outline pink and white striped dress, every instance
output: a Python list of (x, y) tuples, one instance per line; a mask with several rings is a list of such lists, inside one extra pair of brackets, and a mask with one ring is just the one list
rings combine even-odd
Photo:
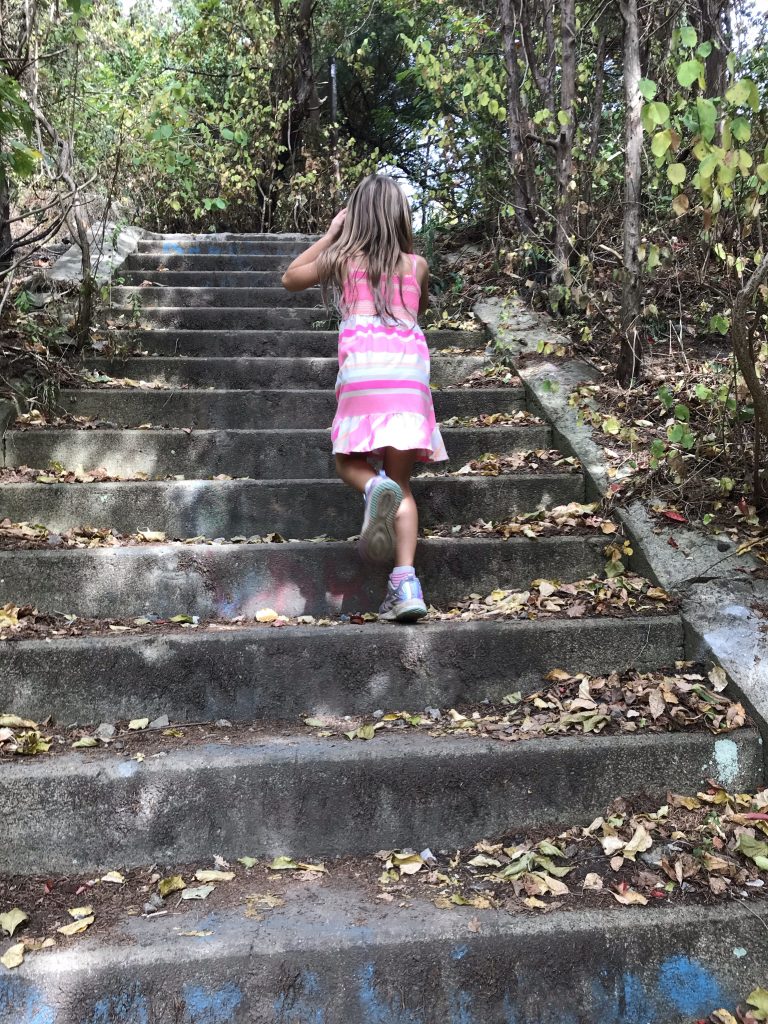
[(382, 454), (386, 446), (405, 451), (416, 450), (418, 461), (445, 461), (448, 457), (435, 417), (430, 385), (430, 357), (425, 337), (417, 321), (421, 290), (416, 274), (416, 257), (411, 255), (411, 273), (394, 279), (392, 301), (395, 320), (386, 320), (376, 314), (374, 299), (365, 268), (351, 266), (348, 270), (341, 303), (344, 318), (340, 326), (339, 345), (339, 370), (336, 383), (337, 409), (332, 428), (333, 452)]

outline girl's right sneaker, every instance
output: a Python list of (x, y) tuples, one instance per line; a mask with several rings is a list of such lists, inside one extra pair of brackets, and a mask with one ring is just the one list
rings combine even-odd
[(394, 519), (403, 497), (401, 487), (386, 475), (384, 471), (380, 471), (379, 476), (374, 479), (365, 496), (365, 513), (358, 546), (361, 557), (368, 562), (379, 564), (392, 563), (395, 551), (395, 542)]
[(418, 579), (415, 575), (404, 579), (396, 586), (389, 582), (386, 597), (379, 610), (379, 619), (405, 623), (414, 622), (427, 615), (427, 608), (424, 601), (421, 585)]

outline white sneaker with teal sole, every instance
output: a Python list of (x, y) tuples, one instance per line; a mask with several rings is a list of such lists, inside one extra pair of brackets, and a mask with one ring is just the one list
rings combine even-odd
[(396, 587), (389, 581), (386, 597), (379, 610), (379, 618), (386, 621), (394, 621), (403, 623), (414, 622), (427, 615), (427, 608), (424, 601), (421, 585), (417, 577), (411, 576), (401, 581)]
[(395, 535), (394, 526), (395, 516), (403, 498), (402, 490), (398, 484), (381, 471), (369, 489), (365, 499), (365, 513), (358, 546), (359, 553), (364, 560), (371, 563), (380, 564), (392, 563), (395, 551)]

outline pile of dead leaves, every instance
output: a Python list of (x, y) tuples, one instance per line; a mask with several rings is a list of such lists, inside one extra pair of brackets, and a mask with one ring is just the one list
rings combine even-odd
[(519, 410), (512, 412), (499, 412), (466, 417), (453, 416), (441, 421), (441, 427), (458, 427), (469, 428), (517, 425), (538, 425), (544, 423), (542, 419), (524, 410)]
[(460, 906), (543, 911), (583, 904), (636, 906), (691, 898), (708, 902), (717, 897), (745, 899), (765, 895), (768, 867), (768, 790), (753, 794), (731, 794), (714, 782), (709, 789), (691, 797), (669, 793), (666, 804), (654, 811), (630, 811), (625, 801), (620, 801), (586, 827), (575, 827), (550, 838), (535, 840), (524, 835), (494, 842), (482, 841), (469, 850), (441, 856), (407, 850), (381, 852), (386, 867), (379, 881), (385, 895), (430, 896), (439, 910)]
[[(131, 534), (122, 534), (114, 529), (85, 526), (73, 527), (63, 531), (50, 530), (44, 526), (27, 522), (15, 523), (6, 518), (0, 522), (0, 549), (85, 548), (90, 549), (139, 546), (157, 544), (171, 544), (219, 546), (228, 544), (247, 545), (258, 545), (290, 542), (276, 531), (265, 535), (237, 535), (231, 538), (208, 538), (201, 535), (182, 539), (170, 537), (161, 531), (142, 530)], [(301, 539), (300, 543), (322, 543), (328, 541), (327, 537)]]
[(571, 583), (536, 579), (526, 591), (496, 589), (486, 596), (474, 594), (446, 611), (431, 610), (430, 617), (437, 620), (520, 619), (538, 619), (554, 617), (580, 618), (586, 616), (622, 617), (632, 614), (666, 614), (676, 607), (674, 599), (662, 589), (641, 576), (625, 573), (608, 579), (593, 576), (588, 579)]
[(367, 740), (415, 729), (434, 737), (454, 735), (497, 739), (506, 742), (550, 736), (611, 733), (672, 732), (694, 729), (706, 729), (717, 735), (745, 726), (747, 720), (744, 707), (723, 694), (727, 681), (722, 669), (714, 667), (707, 678), (693, 666), (681, 663), (675, 673), (639, 673), (632, 671), (597, 677), (554, 670), (545, 677), (550, 686), (525, 696), (520, 692), (508, 694), (501, 702), (444, 711), (431, 707), (422, 712), (398, 711), (374, 716), (372, 720), (324, 717), (304, 718), (304, 723), (324, 736), (345, 736), (351, 740)]
[(106, 390), (111, 389), (170, 390), (183, 390), (188, 389), (189, 385), (171, 385), (161, 380), (148, 381), (114, 377), (102, 372), (85, 370), (83, 374), (83, 380), (88, 386)]
[(600, 533), (604, 535), (617, 534), (618, 528), (614, 522), (597, 514), (598, 504), (572, 503), (518, 515), (502, 521), (480, 520), (470, 524), (453, 526), (441, 526), (424, 530), (425, 536), (453, 536), (471, 537), (498, 536), (505, 539), (518, 536), (533, 538), (544, 536), (580, 533)]
[[(478, 476), (493, 477), (520, 472), (581, 472), (581, 464), (577, 458), (564, 456), (558, 449), (538, 449), (517, 451), (505, 454), (493, 453), (486, 453), (469, 462), (459, 469), (448, 474), (450, 476)], [(421, 478), (447, 474), (421, 473)]]
[[(470, 389), (519, 387), (523, 386), (520, 379), (509, 367), (499, 363), (495, 363), (475, 371), (454, 387), (464, 389)], [(454, 388), (450, 387), (442, 390), (451, 390)]]

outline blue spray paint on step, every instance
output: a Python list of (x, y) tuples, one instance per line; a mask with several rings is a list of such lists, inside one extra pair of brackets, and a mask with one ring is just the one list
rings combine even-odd
[(94, 1005), (91, 1015), (82, 1024), (149, 1024), (149, 1019), (147, 1003), (138, 983), (121, 992), (115, 993), (98, 1000)]
[(239, 986), (231, 982), (218, 988), (210, 989), (199, 985), (187, 984), (182, 988), (185, 1002), (184, 1019), (185, 1024), (230, 1024), (234, 1014), (242, 1000), (242, 992)]
[(55, 1024), (55, 1011), (45, 1000), (44, 996), (38, 987), (22, 978), (4, 975), (0, 979), (0, 1022), (14, 1022), (14, 1024)]
[(290, 992), (280, 994), (273, 1004), (276, 1017), (276, 1024), (326, 1024), (325, 1010), (322, 1005), (317, 1005), (324, 1001), (321, 994), (318, 976), (314, 972), (305, 971), (300, 974), (296, 984)]

